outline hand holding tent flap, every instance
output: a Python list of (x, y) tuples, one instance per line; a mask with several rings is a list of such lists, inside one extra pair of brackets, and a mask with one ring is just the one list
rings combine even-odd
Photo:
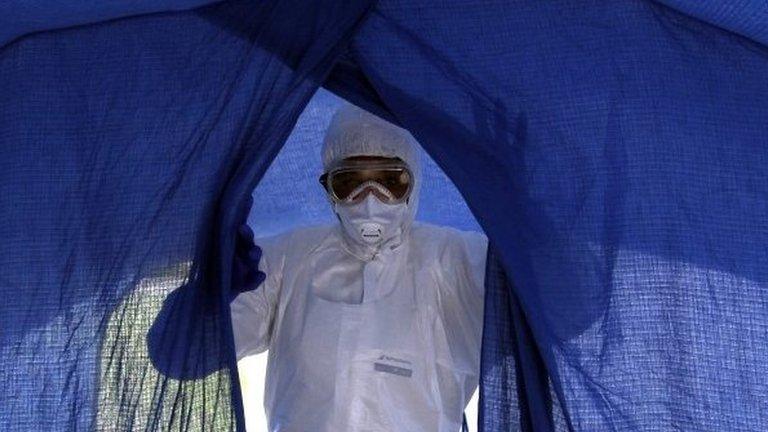
[[(201, 379), (220, 368), (217, 357), (204, 354), (190, 367), (187, 360), (190, 352), (206, 352), (206, 347), (193, 348), (206, 341), (193, 326), (201, 317), (216, 316), (216, 311), (201, 309), (219, 304), (218, 293), (206, 288), (202, 278), (190, 277), (187, 282), (170, 293), (163, 301), (162, 306), (147, 333), (147, 344), (148, 354), (153, 366), (164, 376), (180, 380)], [(241, 206), (236, 220), (240, 222), (238, 229), (233, 263), (231, 273), (230, 291), (227, 297), (230, 303), (238, 294), (256, 289), (264, 280), (266, 275), (258, 268), (262, 250), (253, 243), (253, 233), (246, 223), (248, 212), (253, 204), (250, 195)]]
[(262, 254), (261, 248), (254, 244), (254, 233), (247, 223), (248, 215), (251, 209), (253, 202), (253, 198), (249, 195), (246, 200), (242, 205), (241, 209), (236, 219), (238, 223), (237, 236), (235, 244), (235, 252), (232, 270), (232, 281), (230, 285), (230, 292), (229, 297), (230, 301), (237, 295), (241, 293), (257, 289), (264, 281), (266, 277), (265, 273), (259, 270), (259, 264)]

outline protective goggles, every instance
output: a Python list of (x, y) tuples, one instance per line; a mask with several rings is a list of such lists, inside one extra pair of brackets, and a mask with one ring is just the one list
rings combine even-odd
[(326, 190), (333, 201), (340, 203), (357, 203), (366, 197), (368, 193), (372, 193), (385, 203), (396, 204), (407, 200), (413, 188), (413, 176), (407, 165), (401, 160), (394, 158), (387, 160), (378, 161), (362, 160), (345, 160), (320, 177), (320, 182)]

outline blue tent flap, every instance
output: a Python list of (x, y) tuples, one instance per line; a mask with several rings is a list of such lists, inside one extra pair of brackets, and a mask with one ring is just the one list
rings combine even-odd
[[(569, 429), (583, 431), (622, 430), (760, 430), (768, 428), (765, 400), (768, 395), (766, 317), (768, 271), (767, 188), (768, 49), (757, 42), (654, 2), (484, 2), (481, 8), (455, 2), (436, 9), (424, 1), (380, 2), (352, 44), (361, 68), (383, 102), (404, 126), (410, 129), (457, 186), (497, 250), (535, 341)], [(514, 371), (487, 367), (483, 381), (518, 379)], [(483, 345), (485, 359), (508, 349), (501, 343)], [(514, 409), (517, 403), (498, 393), (492, 403)], [(519, 316), (499, 314), (497, 326), (507, 326)], [(508, 430), (496, 424), (486, 415), (487, 430)], [(537, 423), (536, 430), (548, 430), (547, 424)]]
[(31, 35), (6, 46), (0, 53), (0, 129), (3, 135), (0, 150), (0, 218), (5, 221), (0, 228), (0, 293), (9, 300), (0, 304), (0, 430), (232, 430), (243, 425), (227, 304), (219, 299), (226, 295), (237, 204), (248, 196), (306, 104), (369, 9), (371, 3), (231, 1), (192, 11), (129, 18), (107, 23)]

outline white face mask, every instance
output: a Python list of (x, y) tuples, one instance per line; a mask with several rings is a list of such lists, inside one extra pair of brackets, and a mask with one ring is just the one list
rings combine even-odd
[(335, 209), (348, 236), (357, 242), (366, 245), (377, 245), (400, 234), (402, 225), (407, 213), (407, 203), (393, 204), (385, 204), (370, 192), (363, 200), (355, 204), (336, 204)]

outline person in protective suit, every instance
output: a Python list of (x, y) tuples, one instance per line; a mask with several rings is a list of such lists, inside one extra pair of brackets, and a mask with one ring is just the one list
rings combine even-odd
[(258, 269), (242, 284), (251, 285), (232, 300), (231, 309), (237, 358), (269, 350), (264, 403), (271, 432), (343, 431), (454, 431), (461, 429), (463, 411), (478, 384), (487, 240), (480, 234), (414, 222), (422, 179), (416, 143), (408, 132), (349, 104), (337, 111), (326, 134), (322, 151), (324, 173), (320, 178), (339, 223), (332, 226), (309, 227), (259, 241), (263, 256), (253, 244), (252, 233), (242, 231), (238, 252), (241, 267), (258, 261)]

